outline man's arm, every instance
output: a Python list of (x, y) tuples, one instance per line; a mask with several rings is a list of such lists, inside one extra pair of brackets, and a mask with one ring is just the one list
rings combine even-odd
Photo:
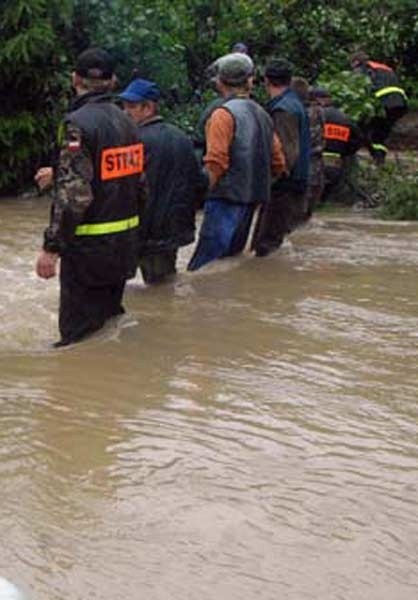
[(50, 222), (44, 233), (43, 249), (38, 258), (36, 271), (39, 276), (45, 278), (53, 277), (55, 273), (55, 267), (58, 257), (68, 241), (73, 237), (76, 226), (82, 221), (83, 217), (93, 198), (91, 185), (94, 173), (94, 167), (91, 155), (83, 139), (81, 130), (72, 124), (68, 124), (65, 131), (63, 144), (60, 153), (58, 165), (55, 176), (55, 190), (50, 217)]
[(66, 130), (64, 141), (60, 154), (56, 175), (56, 188), (52, 205), (50, 223), (45, 232), (43, 248), (48, 251), (60, 253), (67, 240), (72, 238), (76, 225), (82, 221), (83, 217), (93, 198), (91, 184), (93, 179), (94, 169), (91, 155), (83, 140), (81, 130), (70, 124)]
[(234, 133), (234, 121), (232, 116), (229, 111), (223, 108), (218, 108), (213, 112), (206, 125), (206, 143), (207, 151), (203, 160), (209, 176), (209, 187), (212, 189), (229, 167), (230, 159), (229, 153)]
[(273, 176), (277, 177), (285, 175), (288, 175), (288, 170), (286, 158), (283, 147), (282, 143), (278, 135), (274, 132), (272, 143), (272, 159), (271, 163), (272, 171)]

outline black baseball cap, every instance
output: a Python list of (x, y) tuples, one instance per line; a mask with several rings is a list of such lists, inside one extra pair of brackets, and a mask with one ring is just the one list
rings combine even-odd
[(274, 83), (276, 81), (286, 81), (290, 82), (293, 72), (293, 65), (287, 59), (283, 58), (277, 58), (271, 60), (267, 65), (265, 69), (264, 76), (268, 79)]
[(313, 98), (331, 98), (331, 93), (325, 88), (317, 86), (318, 87), (313, 87), (311, 91), (311, 94)]
[(114, 73), (114, 61), (110, 54), (107, 51), (100, 48), (89, 48), (80, 54), (77, 59), (75, 67), (75, 72), (82, 77), (91, 79), (106, 80), (111, 79)]

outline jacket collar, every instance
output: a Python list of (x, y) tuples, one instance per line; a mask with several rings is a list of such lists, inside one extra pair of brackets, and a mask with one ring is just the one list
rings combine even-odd
[(234, 93), (229, 94), (228, 96), (224, 97), (224, 102), (226, 102), (235, 99), (241, 99), (248, 100), (251, 98), (250, 97), (249, 93), (241, 93), (241, 94), (233, 92)]
[(293, 93), (293, 92), (290, 87), (288, 87), (280, 94), (270, 99), (270, 100), (267, 104), (267, 110), (272, 109), (276, 107), (278, 103), (280, 103), (283, 98), (288, 95)]
[(92, 103), (111, 102), (113, 101), (113, 96), (109, 92), (95, 91), (91, 91), (79, 96), (76, 96), (73, 100), (70, 105), (70, 110), (74, 111), (80, 108), (86, 104)]
[(160, 115), (156, 115), (154, 116), (149, 118), (145, 120), (140, 123), (138, 123), (138, 127), (143, 127), (154, 124), (155, 123), (161, 122), (164, 120), (162, 116)]

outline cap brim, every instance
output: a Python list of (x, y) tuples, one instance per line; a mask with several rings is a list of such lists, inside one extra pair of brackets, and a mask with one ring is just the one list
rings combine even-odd
[(127, 92), (123, 92), (125, 93), (119, 94), (118, 98), (124, 101), (128, 102), (137, 103), (145, 100), (145, 98), (136, 94), (131, 93)]

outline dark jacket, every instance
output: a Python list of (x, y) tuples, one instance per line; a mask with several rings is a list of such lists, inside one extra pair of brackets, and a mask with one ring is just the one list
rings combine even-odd
[(270, 197), (273, 132), (273, 127), (270, 117), (257, 103), (246, 97), (233, 97), (223, 103), (222, 108), (228, 111), (234, 119), (234, 135), (230, 150), (230, 164), (228, 169), (211, 190), (211, 197), (226, 200), (233, 203), (246, 204), (255, 204), (268, 202)]
[(281, 179), (278, 183), (278, 187), (293, 187), (302, 191), (306, 187), (309, 176), (310, 154), (310, 128), (309, 119), (305, 108), (296, 93), (288, 87), (281, 95), (274, 98), (268, 103), (267, 108), (268, 112), (272, 116), (275, 128), (281, 140), (286, 154), (286, 148), (293, 149), (293, 156), (286, 155), (289, 164), (291, 168), (289, 177)]
[(138, 126), (138, 133), (145, 146), (145, 174), (149, 196), (140, 234), (140, 255), (155, 253), (159, 251), (177, 248), (194, 242), (195, 229), (195, 214), (198, 197), (204, 186), (203, 176), (194, 153), (192, 142), (179, 128), (163, 121), (162, 117), (158, 116)]
[(328, 156), (337, 155), (342, 158), (356, 153), (361, 146), (365, 143), (359, 127), (346, 115), (340, 110), (333, 106), (326, 106), (323, 111), (324, 117), (324, 135), (325, 145), (323, 154), (326, 159)]
[(120, 109), (111, 102), (108, 96), (100, 95), (93, 95), (88, 98), (81, 97), (74, 110), (66, 116), (65, 122), (75, 124), (83, 133), (83, 141), (87, 146), (90, 152), (94, 168), (91, 185), (93, 193), (93, 201), (85, 213), (83, 223), (105, 223), (132, 217), (138, 215), (138, 180), (142, 170), (143, 156), (143, 146), (132, 122)]
[(372, 83), (372, 90), (374, 94), (382, 103), (385, 109), (389, 110), (403, 108), (407, 108), (407, 102), (405, 90), (400, 87), (398, 78), (392, 68), (385, 64), (372, 61), (368, 61), (362, 68), (363, 73), (369, 76)]

